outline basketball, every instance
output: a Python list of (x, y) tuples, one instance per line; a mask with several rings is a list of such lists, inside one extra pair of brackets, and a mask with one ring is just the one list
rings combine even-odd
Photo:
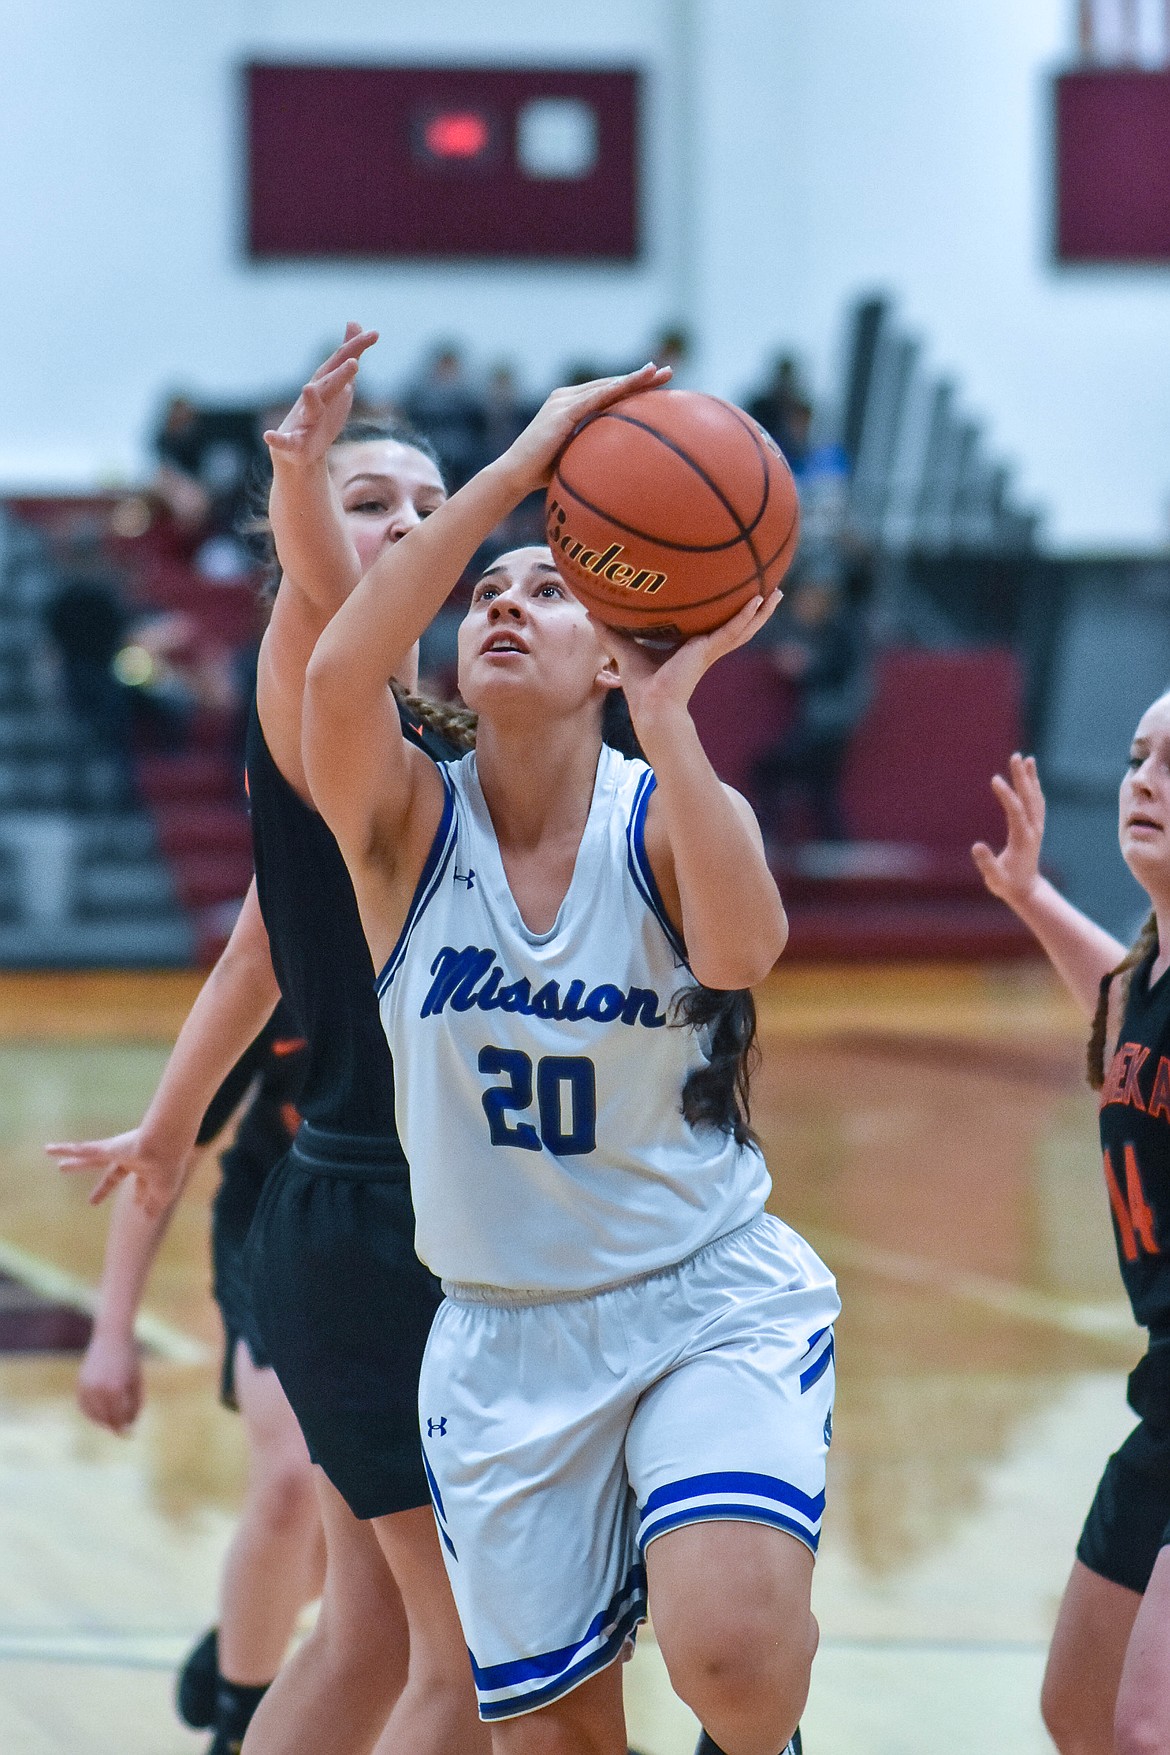
[(546, 499), (546, 532), (558, 568), (571, 590), (602, 622), (642, 636), (677, 640), (721, 626), (755, 595), (768, 596), (786, 575), (799, 536), (799, 506), (794, 478), (779, 448), (764, 430), (739, 408), (712, 395), (666, 388), (634, 395), (582, 422), (560, 456)]

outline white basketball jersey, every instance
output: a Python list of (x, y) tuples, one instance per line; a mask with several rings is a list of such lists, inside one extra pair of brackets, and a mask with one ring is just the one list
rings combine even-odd
[(695, 984), (658, 893), (642, 841), (646, 809), (656, 781), (650, 769), (603, 746), (589, 814), (569, 888), (550, 932), (528, 930), (512, 898), (472, 754), (440, 768), (447, 789), (442, 819), (402, 933), (378, 980), (380, 1011), (395, 1064), (397, 1123), (411, 1168), (419, 1255), (443, 1280), (553, 1293), (586, 1292), (666, 1267), (757, 1216), (771, 1187), (761, 1153), (711, 1126), (691, 1127), (680, 1112), (684, 1081), (708, 1059), (700, 1033), (674, 1022), (675, 997)]

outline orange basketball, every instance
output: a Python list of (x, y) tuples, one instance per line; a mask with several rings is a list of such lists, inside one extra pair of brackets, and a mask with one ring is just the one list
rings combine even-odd
[(793, 557), (799, 535), (799, 507), (792, 473), (775, 442), (743, 411), (711, 395), (665, 388), (634, 395), (581, 423), (560, 456), (546, 498), (546, 536), (564, 581), (600, 621), (643, 636), (676, 639), (711, 630), (728, 620), (754, 595), (769, 596), (783, 577)]

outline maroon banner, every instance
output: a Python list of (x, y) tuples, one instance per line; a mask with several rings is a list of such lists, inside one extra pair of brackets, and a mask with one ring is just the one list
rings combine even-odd
[(1170, 261), (1170, 72), (1125, 69), (1084, 70), (1061, 75), (1056, 84), (1057, 256), (1070, 263), (1154, 263)]
[(252, 257), (609, 259), (632, 260), (639, 249), (639, 74), (633, 70), (257, 65), (245, 69), (247, 120), (247, 242)]

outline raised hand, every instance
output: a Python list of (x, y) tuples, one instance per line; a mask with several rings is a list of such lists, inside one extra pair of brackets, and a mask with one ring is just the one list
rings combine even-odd
[(171, 1203), (182, 1188), (189, 1157), (174, 1159), (161, 1153), (148, 1142), (140, 1127), (102, 1140), (48, 1143), (44, 1150), (57, 1161), (59, 1169), (68, 1173), (99, 1173), (99, 1180), (88, 1197), (91, 1205), (98, 1205), (130, 1174), (136, 1178), (135, 1198), (148, 1214), (157, 1218)]
[(354, 384), (361, 356), (379, 339), (376, 331), (364, 331), (358, 323), (350, 321), (347, 325), (344, 341), (315, 372), (278, 429), (266, 431), (263, 436), (275, 460), (304, 465), (320, 461), (341, 432), (352, 408)]
[(119, 1336), (105, 1335), (96, 1327), (80, 1368), (77, 1385), (77, 1400), (82, 1410), (91, 1421), (117, 1434), (125, 1432), (134, 1422), (141, 1408), (143, 1397), (143, 1376), (140, 1355), (133, 1335)]
[(754, 597), (729, 621), (708, 633), (692, 636), (664, 655), (663, 650), (642, 643), (628, 635), (607, 626), (602, 629), (602, 639), (615, 657), (633, 723), (662, 706), (685, 707), (702, 676), (720, 658), (750, 641), (768, 621), (781, 602), (782, 594), (777, 588), (768, 598)]
[(517, 475), (523, 494), (545, 487), (551, 478), (556, 459), (578, 424), (589, 415), (597, 413), (630, 395), (664, 385), (672, 375), (669, 367), (657, 367), (651, 362), (635, 371), (553, 391), (532, 420), (504, 455), (500, 462)]
[(997, 774), (990, 783), (1006, 815), (1007, 841), (998, 855), (985, 843), (980, 842), (971, 847), (972, 857), (988, 890), (1013, 908), (1027, 901), (1039, 880), (1039, 861), (1045, 823), (1045, 799), (1038, 777), (1035, 759), (1015, 753), (1010, 759), (1008, 780)]

